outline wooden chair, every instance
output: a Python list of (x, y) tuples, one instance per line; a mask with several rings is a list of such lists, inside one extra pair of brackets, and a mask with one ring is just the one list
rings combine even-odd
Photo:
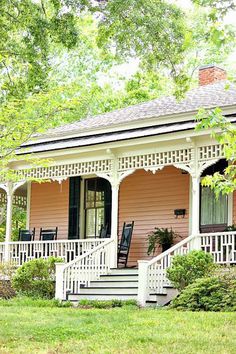
[[(33, 250), (33, 243), (28, 244), (26, 243), (22, 248), (18, 243), (15, 247), (15, 251), (19, 258), (20, 262), (21, 263), (25, 262), (31, 258)], [(18, 241), (23, 242), (29, 242), (34, 241), (35, 237), (35, 228), (31, 229), (33, 230), (27, 229), (19, 229), (19, 232)]]
[(117, 266), (122, 265), (126, 268), (127, 264), (129, 252), (132, 236), (133, 232), (134, 222), (133, 220), (132, 223), (128, 223), (124, 222), (123, 227), (120, 243), (119, 242), (118, 249)]
[(100, 230), (99, 237), (100, 238), (108, 238), (108, 224), (107, 224), (104, 226), (102, 225)]
[(40, 228), (40, 240), (45, 241), (52, 241), (57, 240), (58, 228), (57, 226), (55, 229), (46, 229)]
[(25, 242), (34, 241), (35, 235), (35, 228), (31, 229), (33, 230), (19, 229), (19, 233), (18, 240), (19, 241)]

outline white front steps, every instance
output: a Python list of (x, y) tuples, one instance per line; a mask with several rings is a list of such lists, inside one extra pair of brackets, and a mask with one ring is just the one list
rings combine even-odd
[(89, 287), (81, 287), (80, 293), (74, 294), (68, 294), (68, 300), (77, 302), (83, 299), (94, 300), (111, 300), (115, 299), (126, 300), (131, 300), (129, 299), (137, 300), (138, 286), (138, 269), (134, 268), (126, 268), (124, 269), (112, 269), (110, 273), (106, 275), (102, 275), (99, 280), (91, 282)]
[(178, 295), (178, 290), (169, 286), (167, 287), (165, 287), (166, 294), (151, 293), (149, 296), (149, 300), (145, 303), (150, 306), (164, 306), (170, 303), (170, 301)]
[[(85, 299), (90, 300), (112, 300), (116, 299), (121, 300), (137, 300), (138, 288), (138, 269), (134, 268), (127, 268), (123, 269), (112, 269), (109, 274), (100, 276), (100, 280), (92, 281), (91, 282), (89, 287), (81, 287), (80, 292), (75, 294), (67, 294), (67, 300), (74, 302), (78, 302)], [(147, 302), (147, 306), (162, 306), (168, 303), (176, 294), (176, 290), (170, 287), (166, 287), (166, 294), (151, 294)]]

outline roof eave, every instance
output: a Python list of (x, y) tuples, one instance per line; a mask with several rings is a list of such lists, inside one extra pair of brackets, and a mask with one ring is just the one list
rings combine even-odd
[[(198, 110), (193, 110), (191, 111), (165, 115), (161, 116), (157, 116), (153, 115), (148, 117), (143, 118), (139, 118), (130, 122), (124, 122), (107, 126), (94, 128), (93, 129), (85, 128), (81, 131), (80, 129), (73, 131), (73, 134), (68, 134), (68, 132), (61, 132), (53, 136), (49, 134), (45, 134), (41, 139), (35, 139), (35, 143), (42, 142), (46, 142), (50, 141), (51, 142), (56, 141), (62, 138), (68, 138), (66, 139), (72, 138), (99, 134), (108, 133), (112, 130), (114, 132), (120, 130), (126, 130), (127, 128), (131, 129), (135, 127), (139, 128), (144, 127), (155, 125), (157, 126), (163, 124), (174, 122), (176, 118), (180, 119), (179, 121), (189, 120), (193, 119), (193, 115), (197, 114)], [(224, 114), (236, 113), (236, 105), (220, 106)], [(203, 107), (209, 109), (214, 109), (216, 106), (212, 107)], [(158, 122), (153, 120), (158, 119)]]

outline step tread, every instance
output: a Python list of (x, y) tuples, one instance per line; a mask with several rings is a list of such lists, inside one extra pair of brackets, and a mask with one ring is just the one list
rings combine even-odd
[(176, 289), (172, 286), (170, 285), (164, 285), (163, 288), (170, 289)]
[(130, 273), (132, 274), (117, 273), (116, 274), (112, 273), (110, 274), (100, 275), (100, 277), (106, 277), (111, 276), (113, 277), (122, 276), (126, 277), (125, 276), (127, 277), (138, 276), (138, 272), (137, 274)]
[(91, 283), (101, 283), (99, 282), (108, 283), (122, 283), (131, 282), (136, 283), (139, 281), (137, 280), (94, 280), (96, 281), (91, 281)]
[(137, 270), (138, 272), (138, 268), (136, 267), (128, 267), (126, 268), (110, 268), (110, 270)]
[(84, 290), (85, 288), (85, 290), (88, 289), (110, 289), (108, 290), (113, 289), (138, 289), (138, 285), (136, 288), (136, 286), (132, 286), (128, 287), (130, 286), (124, 287), (110, 287), (112, 288), (106, 287), (108, 288), (104, 287), (100, 287), (96, 286), (97, 287), (86, 287), (80, 288)]
[(83, 296), (87, 295), (92, 296), (119, 296), (117, 297), (122, 296), (137, 296), (137, 293), (128, 293), (128, 294), (126, 293), (122, 294), (124, 293), (115, 294), (117, 293), (113, 294), (105, 294), (95, 293), (89, 294), (91, 293), (71, 293), (67, 295), (70, 296)]

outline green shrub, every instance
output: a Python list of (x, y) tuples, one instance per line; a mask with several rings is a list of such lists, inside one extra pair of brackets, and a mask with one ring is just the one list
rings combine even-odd
[(167, 270), (167, 278), (170, 280), (174, 287), (180, 290), (184, 289), (186, 286), (194, 282), (196, 279), (210, 275), (215, 268), (212, 255), (203, 251), (192, 251), (185, 255), (178, 255), (174, 256), (171, 266)]
[(8, 280), (0, 280), (0, 299), (9, 299), (15, 296), (15, 292), (11, 285), (11, 282)]
[(27, 296), (37, 298), (53, 298), (55, 293), (55, 263), (63, 261), (60, 258), (50, 257), (46, 260), (39, 258), (28, 262), (23, 264), (20, 268), (18, 268), (12, 282), (13, 287), (17, 293)]
[(3, 299), (9, 299), (15, 296), (15, 292), (13, 288), (12, 287), (12, 278), (14, 275), (16, 271), (16, 267), (14, 263), (8, 262), (4, 262), (6, 263), (0, 263), (0, 298)]
[(0, 263), (0, 278), (3, 279), (7, 279), (11, 281), (13, 277), (16, 272), (17, 268), (16, 264), (13, 262), (3, 262), (5, 263)]
[(235, 274), (228, 274), (222, 275), (215, 275), (210, 277), (197, 279), (196, 281), (188, 286), (183, 290), (179, 296), (172, 301), (171, 307), (181, 310), (200, 311), (236, 311), (236, 279)]

